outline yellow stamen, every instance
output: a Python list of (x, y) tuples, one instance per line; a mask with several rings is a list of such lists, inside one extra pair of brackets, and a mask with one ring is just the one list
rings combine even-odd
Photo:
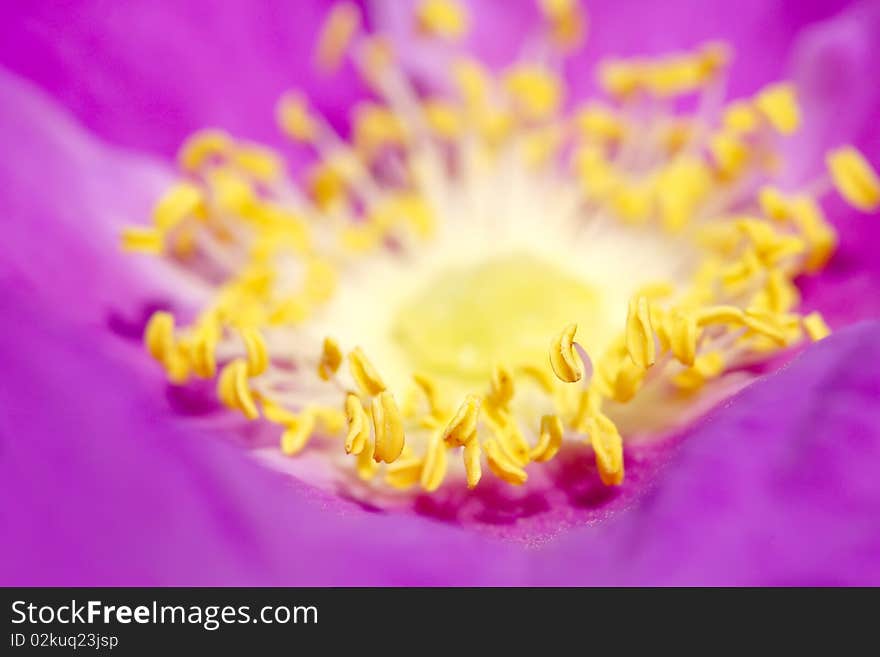
[(359, 9), (354, 2), (338, 2), (332, 8), (321, 29), (316, 50), (316, 60), (319, 67), (326, 72), (335, 72), (340, 66), (344, 55), (349, 45), (360, 27), (361, 18)]
[(519, 110), (523, 113), (526, 118), (536, 120), (548, 118), (558, 110), (562, 100), (562, 84), (558, 77), (548, 70), (538, 66), (519, 65), (509, 70), (504, 77), (504, 85)]
[(656, 359), (653, 328), (651, 322), (651, 314), (648, 299), (643, 296), (630, 299), (626, 328), (626, 344), (628, 353), (634, 364), (641, 369), (645, 369), (653, 365)]
[(433, 435), (429, 443), (420, 479), (421, 486), (428, 492), (434, 492), (441, 484), (446, 474), (447, 468), (447, 456), (446, 451), (447, 447), (442, 434), (438, 432)]
[(268, 354), (268, 350), (264, 339), (260, 332), (251, 328), (245, 328), (240, 331), (246, 350), (248, 375), (252, 377), (262, 374), (268, 366), (269, 359)]
[(373, 400), (371, 408), (375, 439), (375, 452), (373, 457), (375, 461), (380, 462), (393, 463), (402, 453), (405, 442), (405, 438), (402, 417), (393, 396), (390, 392), (382, 391)]
[(225, 405), (241, 412), (249, 419), (253, 420), (259, 418), (259, 412), (248, 384), (247, 365), (246, 361), (242, 359), (235, 359), (223, 368), (218, 379), (218, 396)]
[(162, 254), (164, 247), (164, 238), (162, 232), (154, 228), (127, 227), (123, 230), (122, 237), (122, 249), (128, 252), (137, 252), (154, 255), (158, 255)]
[(172, 350), (174, 346), (174, 330), (175, 324), (173, 316), (169, 313), (164, 311), (158, 311), (152, 314), (145, 328), (144, 337), (144, 342), (149, 352), (156, 361), (164, 362), (167, 356)]
[(598, 414), (587, 421), (587, 429), (594, 452), (601, 480), (607, 485), (618, 485), (622, 483), (624, 475), (622, 440), (615, 424), (604, 415)]
[(217, 130), (203, 130), (193, 135), (186, 140), (180, 149), (178, 155), (178, 162), (183, 170), (189, 172), (197, 172), (207, 163), (214, 159), (225, 157), (231, 150), (233, 144), (231, 138), (224, 132)]
[(765, 87), (757, 96), (755, 100), (755, 106), (781, 135), (791, 135), (799, 128), (801, 120), (800, 111), (792, 84), (782, 83)]
[(360, 454), (366, 446), (370, 437), (369, 419), (365, 410), (360, 400), (355, 394), (350, 393), (346, 396), (345, 405), (345, 411), (348, 424), (348, 431), (345, 443), (345, 450), (347, 454)]
[(351, 375), (360, 389), (365, 395), (372, 396), (376, 396), (386, 390), (386, 386), (376, 370), (366, 356), (361, 348), (357, 347), (348, 355)]
[(803, 319), (804, 328), (812, 341), (818, 341), (830, 335), (831, 331), (821, 314), (818, 312), (812, 312)]
[(317, 371), (320, 378), (325, 381), (330, 380), (340, 367), (343, 358), (342, 353), (336, 341), (329, 337), (326, 337), (323, 342), (322, 351)]
[(490, 391), (486, 401), (493, 406), (500, 408), (506, 407), (514, 395), (514, 383), (513, 378), (508, 370), (501, 366), (496, 366), (493, 371), (490, 383)]
[(836, 187), (845, 200), (855, 208), (865, 212), (872, 212), (880, 208), (880, 179), (869, 163), (855, 148), (848, 146), (834, 150), (827, 155), (826, 162), (833, 181)]
[(527, 480), (527, 473), (507, 456), (504, 453), (493, 439), (489, 439), (484, 442), (482, 447), (486, 454), (490, 469), (500, 478), (513, 485), (523, 485)]
[(476, 432), (476, 427), (479, 416), (481, 404), (480, 398), (475, 395), (468, 395), (463, 402), (447, 426), (443, 433), (443, 438), (450, 446), (461, 446), (466, 444)]
[(315, 428), (315, 417), (312, 413), (304, 412), (296, 417), (283, 433), (281, 439), (281, 452), (288, 456), (294, 456), (304, 449)]
[(461, 38), (466, 32), (468, 28), (469, 18), (463, 6), (455, 0), (422, 0), (417, 10), (417, 19), (419, 28), (427, 35), (453, 40)]
[(565, 52), (573, 51), (582, 45), (585, 39), (586, 31), (586, 18), (585, 13), (577, 0), (539, 0), (539, 5), (549, 25), (551, 42)]
[(552, 341), (550, 349), (550, 364), (557, 377), (564, 382), (572, 383), (580, 380), (583, 375), (583, 366), (574, 346), (574, 339), (577, 329), (577, 324), (570, 324)]
[(475, 488), (482, 476), (481, 463), (481, 452), (479, 440), (475, 436), (464, 445), (463, 453), (463, 457), (466, 473), (467, 487), (471, 489)]
[(282, 97), (278, 104), (277, 111), (277, 120), (283, 132), (293, 139), (302, 142), (310, 142), (317, 136), (317, 127), (309, 111), (307, 103), (304, 97), (298, 93), (289, 92)]
[(554, 415), (544, 415), (541, 419), (541, 424), (538, 444), (533, 449), (530, 455), (531, 459), (539, 462), (543, 462), (551, 460), (561, 448), (564, 430), (562, 423), (558, 416)]
[(691, 314), (678, 311), (671, 315), (668, 327), (669, 331), (670, 347), (676, 358), (682, 363), (689, 366), (693, 365), (696, 352), (696, 345), (699, 331), (696, 318)]
[(189, 183), (178, 183), (165, 193), (157, 203), (153, 211), (153, 222), (157, 229), (163, 233), (174, 228), (185, 219), (190, 216), (202, 207), (203, 201), (201, 190), (197, 187)]

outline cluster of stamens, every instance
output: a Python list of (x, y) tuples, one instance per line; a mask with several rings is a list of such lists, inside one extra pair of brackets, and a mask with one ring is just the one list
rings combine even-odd
[[(836, 236), (817, 199), (833, 185), (853, 207), (872, 212), (880, 203), (880, 181), (863, 157), (848, 146), (827, 155), (829, 175), (792, 193), (769, 184), (782, 165), (777, 142), (798, 130), (801, 115), (792, 84), (772, 84), (751, 97), (723, 105), (721, 91), (730, 50), (719, 43), (662, 58), (607, 61), (598, 74), (609, 99), (565, 111), (564, 82), (554, 69), (585, 37), (586, 17), (574, 0), (543, 0), (545, 57), (516, 64), (496, 76), (471, 59), (455, 59), (450, 88), (429, 98), (416, 92), (403, 74), (386, 39), (361, 33), (358, 9), (345, 2), (332, 9), (317, 48), (317, 64), (330, 73), (350, 53), (379, 99), (354, 107), (351, 139), (344, 139), (295, 92), (279, 102), (278, 117), (282, 131), (316, 155), (304, 185), (287, 179), (280, 155), (213, 129), (191, 137), (180, 150), (181, 179), (157, 202), (151, 226), (125, 230), (124, 248), (159, 255), (202, 284), (210, 300), (182, 327), (168, 311), (154, 313), (145, 330), (146, 347), (176, 385), (193, 378), (215, 379), (221, 403), (249, 419), (281, 425), (280, 452), (291, 457), (306, 449), (315, 434), (331, 439), (329, 449), (354, 457), (356, 475), (368, 481), (382, 471), (389, 486), (437, 491), (457, 462), (468, 487), (477, 486), (484, 466), (506, 483), (524, 485), (529, 463), (550, 461), (570, 439), (587, 439), (603, 483), (620, 484), (624, 476), (623, 442), (615, 417), (649, 388), (663, 395), (692, 396), (715, 380), (830, 332), (820, 313), (798, 314), (797, 276), (820, 271), (836, 249)], [(511, 162), (536, 176), (551, 176), (571, 195), (577, 221), (660, 235), (694, 254), (686, 280), (653, 280), (628, 299), (627, 316), (608, 318), (616, 337), (601, 346), (577, 343), (575, 323), (545, 337), (550, 350), (541, 362), (494, 363), (484, 384), (451, 384), (441, 376), (417, 371), (408, 390), (392, 390), (362, 348), (317, 333), (325, 307), (350, 279), (352, 265), (425, 248), (445, 221), (437, 201), (455, 183)], [(427, 0), (415, 18), (416, 30), (435, 43), (459, 39), (469, 23), (460, 6), (448, 0)], [(675, 103), (696, 97), (698, 109), (686, 114)]]

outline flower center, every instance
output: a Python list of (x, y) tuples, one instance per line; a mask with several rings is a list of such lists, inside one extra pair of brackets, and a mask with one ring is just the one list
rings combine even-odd
[(488, 379), (494, 366), (503, 363), (545, 363), (549, 337), (570, 321), (577, 321), (581, 333), (588, 341), (602, 330), (602, 310), (599, 292), (557, 266), (528, 254), (519, 253), (501, 257), (477, 265), (445, 270), (397, 310), (391, 334), (404, 351), (413, 369), (440, 378), (449, 378), (471, 384)]
[[(286, 176), (280, 154), (215, 130), (201, 131), (180, 149), (181, 179), (157, 202), (151, 226), (126, 229), (122, 244), (129, 250), (161, 255), (207, 292), (194, 319), (181, 327), (170, 311), (155, 312), (145, 329), (145, 345), (176, 385), (195, 377), (214, 381), (221, 403), (251, 420), (278, 424), (280, 455), (319, 454), (324, 462), (349, 466), (329, 469), (344, 484), (435, 491), (446, 481), (476, 487), (486, 470), (510, 485), (524, 485), (533, 466), (554, 458), (569, 440), (590, 444), (602, 483), (618, 486), (624, 479), (624, 441), (685, 420), (760, 363), (830, 332), (819, 312), (800, 314), (797, 278), (820, 271), (834, 252), (837, 235), (825, 218), (818, 197), (833, 185), (852, 206), (869, 212), (880, 206), (880, 180), (862, 155), (846, 146), (827, 156), (828, 176), (784, 191), (780, 139), (796, 132), (802, 120), (793, 84), (771, 84), (753, 96), (721, 105), (729, 50), (721, 43), (654, 59), (601, 61), (598, 80), (609, 99), (567, 110), (561, 60), (584, 40), (586, 19), (576, 1), (542, 2), (544, 47), (523, 49), (540, 55), (496, 74), (467, 57), (450, 62), (447, 84), (413, 85), (385, 37), (362, 33), (357, 5), (344, 1), (333, 8), (318, 43), (317, 64), (329, 74), (351, 53), (377, 99), (355, 106), (350, 140), (343, 137), (297, 93), (284, 95), (277, 110), (281, 129), (314, 158), (301, 184)], [(422, 1), (414, 28), (428, 40), (459, 39), (470, 23), (462, 6), (453, 0)]]

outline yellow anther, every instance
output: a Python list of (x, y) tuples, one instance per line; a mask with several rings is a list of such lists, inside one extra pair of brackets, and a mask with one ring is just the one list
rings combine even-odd
[(759, 191), (758, 197), (761, 208), (765, 216), (777, 222), (783, 222), (789, 219), (791, 214), (790, 205), (788, 201), (776, 188), (769, 186), (764, 186)]
[(379, 467), (374, 458), (374, 445), (372, 441), (367, 440), (365, 445), (361, 452), (357, 455), (356, 462), (356, 468), (358, 476), (364, 480), (369, 480), (374, 477)]
[(486, 103), (489, 87), (489, 74), (481, 64), (475, 60), (469, 59), (459, 59), (453, 65), (452, 74), (459, 93), (466, 106), (472, 110), (482, 107)]
[(218, 168), (210, 171), (207, 175), (208, 182), (213, 194), (213, 199), (217, 206), (223, 211), (244, 216), (250, 216), (258, 202), (253, 186), (248, 180), (237, 172), (229, 168)]
[(699, 328), (707, 325), (716, 324), (743, 325), (744, 319), (744, 313), (739, 307), (728, 305), (713, 306), (706, 307), (696, 311), (696, 323)]
[(484, 442), (482, 447), (486, 454), (488, 463), (490, 468), (496, 476), (513, 485), (521, 485), (525, 483), (527, 479), (527, 473), (507, 456), (493, 439), (489, 439)]
[(703, 44), (697, 51), (696, 56), (700, 73), (700, 78), (705, 81), (714, 77), (724, 68), (728, 66), (732, 57), (732, 48), (729, 43), (722, 41), (713, 41)]
[(427, 123), (435, 135), (443, 139), (452, 139), (456, 137), (460, 134), (462, 125), (461, 116), (457, 107), (451, 103), (441, 100), (433, 99), (425, 102), (423, 107)]
[(283, 170), (283, 164), (279, 155), (270, 149), (253, 144), (237, 147), (233, 152), (231, 158), (236, 166), (257, 181), (267, 183), (275, 181), (280, 175)]
[(408, 457), (399, 459), (389, 466), (386, 471), (385, 482), (394, 488), (401, 490), (406, 490), (419, 482), (423, 472), (423, 463), (421, 458), (415, 457)]
[(315, 418), (313, 414), (309, 412), (303, 412), (295, 417), (295, 420), (287, 426), (280, 439), (280, 445), (282, 453), (288, 456), (293, 456), (299, 453), (305, 447), (315, 428)]
[(730, 104), (725, 110), (722, 121), (723, 127), (728, 131), (735, 134), (748, 134), (753, 132), (757, 128), (759, 120), (759, 116), (750, 104), (745, 101), (737, 101)]
[(311, 197), (320, 209), (328, 211), (339, 207), (346, 198), (347, 190), (347, 182), (333, 162), (320, 162), (311, 168), (308, 175), (308, 190)]
[(401, 119), (388, 108), (371, 102), (363, 102), (354, 109), (354, 142), (360, 152), (370, 155), (383, 146), (403, 144), (407, 138), (407, 130)]
[(587, 420), (587, 431), (594, 451), (597, 466), (602, 482), (607, 485), (618, 485), (622, 483), (624, 477), (623, 446), (621, 437), (615, 424), (606, 415), (598, 414)]
[(467, 485), (469, 489), (474, 489), (482, 477), (481, 460), (481, 450), (479, 441), (475, 435), (464, 445), (463, 454), (463, 459), (466, 475)]
[(569, 52), (579, 47), (583, 43), (586, 32), (586, 18), (585, 13), (577, 0), (539, 0), (539, 5), (549, 25), (551, 42), (565, 52)]
[(262, 335), (258, 330), (251, 328), (244, 328), (240, 330), (241, 337), (245, 347), (246, 354), (248, 375), (252, 377), (260, 375), (267, 369), (269, 360), (267, 345)]
[(158, 361), (164, 363), (168, 354), (174, 349), (174, 333), (175, 323), (174, 318), (170, 313), (163, 311), (157, 311), (152, 314), (146, 325), (144, 333), (144, 343), (152, 357)]
[(627, 403), (633, 398), (641, 387), (645, 377), (646, 371), (641, 367), (634, 364), (632, 360), (626, 358), (621, 361), (614, 380), (612, 392), (613, 399), (621, 403)]
[(364, 38), (358, 61), (362, 74), (368, 82), (374, 85), (380, 84), (384, 74), (392, 65), (395, 57), (393, 47), (386, 37), (373, 35)]
[(196, 375), (205, 378), (213, 378), (216, 373), (216, 347), (220, 336), (218, 326), (212, 321), (208, 321), (196, 329), (191, 346), (191, 357), (193, 369)]
[(297, 420), (297, 414), (285, 408), (275, 401), (262, 395), (260, 398), (263, 414), (265, 419), (273, 423), (291, 427)]
[(679, 373), (673, 377), (673, 383), (681, 389), (685, 391), (692, 392), (700, 388), (710, 379), (715, 378), (723, 373), (725, 368), (725, 361), (723, 355), (718, 352), (710, 352), (697, 357), (692, 367)]
[(561, 447), (564, 432), (562, 423), (558, 416), (554, 415), (544, 415), (541, 419), (541, 424), (538, 444), (531, 451), (530, 456), (533, 461), (543, 462), (551, 460), (557, 453)]
[(345, 406), (345, 412), (348, 425), (348, 431), (345, 443), (345, 451), (349, 454), (360, 454), (364, 449), (369, 441), (370, 435), (369, 419), (365, 410), (360, 400), (355, 394), (350, 393), (346, 395)]
[(225, 133), (218, 130), (205, 130), (196, 133), (187, 139), (178, 152), (178, 161), (182, 169), (188, 172), (198, 172), (204, 164), (226, 156), (233, 146), (233, 140)]
[(185, 383), (189, 377), (190, 373), (190, 367), (188, 355), (185, 345), (181, 343), (177, 343), (171, 351), (166, 356), (163, 364), (170, 382), (179, 385)]
[(562, 100), (562, 81), (548, 69), (535, 65), (519, 65), (512, 68), (504, 75), (503, 82), (515, 105), (524, 115), (528, 119), (538, 120), (548, 118), (558, 110)]
[(520, 466), (526, 465), (530, 460), (530, 448), (515, 419), (508, 413), (502, 411), (490, 416), (489, 424), (497, 443), (510, 460)]
[(428, 445), (423, 467), (420, 474), (420, 483), (423, 489), (430, 493), (438, 489), (445, 477), (447, 469), (447, 461), (446, 444), (441, 433), (438, 432), (433, 434)]
[(343, 358), (342, 353), (336, 341), (329, 337), (326, 337), (323, 342), (322, 351), (317, 370), (319, 376), (322, 380), (327, 381), (331, 379), (339, 369)]
[(696, 319), (693, 314), (676, 311), (671, 314), (667, 326), (669, 333), (670, 347), (673, 354), (682, 364), (692, 366), (694, 362), (699, 331)]
[(464, 35), (468, 28), (469, 18), (465, 9), (460, 3), (454, 0), (422, 0), (417, 10), (418, 27), (424, 34), (451, 40), (458, 39)]
[(443, 433), (443, 439), (451, 446), (460, 446), (466, 444), (472, 437), (475, 434), (481, 406), (481, 401), (479, 397), (475, 395), (467, 395), (456, 413), (446, 427)]
[(626, 344), (628, 353), (633, 363), (641, 369), (645, 369), (653, 365), (656, 359), (654, 335), (651, 319), (650, 305), (647, 297), (636, 297), (630, 300), (626, 324)]
[(219, 376), (217, 389), (220, 400), (228, 407), (242, 412), (248, 419), (253, 420), (260, 416), (252, 393), (248, 385), (247, 364), (243, 359), (236, 359), (225, 366)]
[(162, 254), (164, 247), (164, 237), (163, 233), (155, 228), (128, 227), (123, 229), (121, 242), (123, 250), (129, 252), (137, 252), (155, 255)]
[(551, 367), (558, 378), (564, 382), (571, 383), (579, 381), (583, 375), (583, 365), (574, 345), (574, 339), (577, 329), (577, 324), (570, 324), (552, 341), (549, 354)]
[(805, 330), (812, 341), (818, 341), (830, 335), (831, 331), (820, 312), (812, 312), (803, 318), (803, 325)]
[(322, 70), (329, 73), (338, 70), (346, 51), (360, 26), (361, 19), (360, 12), (356, 4), (352, 2), (338, 2), (331, 9), (321, 29), (316, 50), (316, 62)]
[(735, 135), (727, 132), (721, 132), (716, 134), (710, 139), (709, 148), (721, 179), (730, 180), (736, 178), (741, 173), (748, 161), (749, 153), (747, 145)]
[(786, 345), (786, 335), (778, 323), (776, 316), (772, 313), (755, 309), (748, 309), (744, 316), (744, 322), (746, 326), (756, 333), (772, 340), (781, 346)]
[(303, 95), (297, 92), (288, 92), (283, 95), (277, 106), (277, 121), (283, 132), (293, 139), (302, 142), (311, 142), (317, 135), (318, 127), (309, 110), (307, 100)]
[(781, 269), (775, 269), (768, 272), (767, 282), (760, 294), (765, 309), (773, 313), (786, 313), (800, 302), (800, 294), (797, 287), (793, 284), (788, 276)]
[(351, 374), (356, 384), (363, 393), (369, 396), (375, 396), (386, 390), (386, 386), (381, 378), (360, 347), (356, 347), (353, 351), (349, 353), (349, 365)]
[(402, 417), (393, 396), (390, 392), (382, 391), (373, 400), (371, 409), (373, 422), (375, 441), (375, 452), (373, 458), (377, 462), (393, 463), (400, 456), (405, 444), (405, 438)]
[(725, 268), (721, 273), (722, 280), (726, 287), (732, 290), (740, 288), (750, 281), (756, 276), (763, 271), (760, 259), (754, 249), (749, 249), (743, 255), (740, 260)]
[(625, 134), (625, 127), (621, 118), (610, 108), (597, 104), (591, 104), (578, 111), (574, 119), (575, 124), (582, 136), (587, 139), (612, 144), (619, 142)]
[(490, 405), (501, 408), (505, 408), (514, 395), (514, 381), (512, 376), (508, 370), (502, 366), (496, 366), (493, 370), (490, 382), (490, 391), (487, 397), (487, 401)]
[(769, 122), (780, 134), (789, 135), (793, 133), (799, 128), (801, 120), (800, 111), (793, 85), (785, 82), (768, 86), (759, 92), (755, 99), (755, 106)]
[(868, 161), (863, 157), (861, 153), (851, 146), (846, 146), (830, 152), (826, 157), (826, 163), (835, 186), (843, 198), (852, 206), (864, 212), (872, 212), (880, 208), (880, 179)]
[(791, 203), (791, 216), (794, 223), (798, 228), (806, 243), (807, 251), (805, 266), (808, 272), (814, 272), (823, 268), (835, 251), (838, 241), (836, 232), (826, 220), (820, 207), (812, 198), (805, 196), (798, 196)]
[(193, 184), (184, 182), (173, 185), (159, 200), (153, 209), (153, 223), (160, 232), (168, 231), (175, 227), (182, 221), (203, 208), (203, 197), (200, 189)]
[(622, 60), (604, 60), (599, 63), (599, 82), (603, 89), (611, 95), (618, 98), (625, 98), (638, 91), (644, 81), (643, 70), (638, 66)]

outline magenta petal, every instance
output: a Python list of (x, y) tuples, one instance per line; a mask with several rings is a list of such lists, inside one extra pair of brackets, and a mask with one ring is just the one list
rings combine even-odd
[(866, 324), (846, 330), (809, 350), (787, 369), (751, 387), (692, 434), (641, 499), (612, 518), (530, 550), (411, 515), (370, 513), (265, 469), (222, 439), (169, 419), (155, 389), (158, 383), (133, 380), (129, 369), (109, 356), (107, 337), (63, 331), (45, 315), (7, 295), (0, 310), (13, 330), (0, 345), (5, 368), (0, 397), (5, 413), (0, 430), (0, 521), (17, 529), (14, 540), (3, 542), (0, 579), (4, 584), (573, 584), (867, 584), (880, 582), (880, 480), (876, 475), (880, 461), (880, 376), (872, 365), (880, 355), (880, 324)]
[(880, 323), (872, 322), (853, 326), (812, 347), (782, 371), (751, 386), (691, 433), (642, 502), (606, 525), (571, 533), (535, 559), (533, 582), (567, 584), (815, 585), (880, 584), (880, 373), (875, 365), (880, 357)]
[(393, 516), (371, 513), (326, 496), (255, 463), (245, 450), (233, 447), (218, 436), (190, 429), (168, 417), (156, 381), (137, 380), (127, 366), (110, 357), (111, 338), (55, 325), (47, 315), (6, 295), (0, 302), (0, 315), (9, 329), (0, 345), (4, 374), (0, 379), (0, 525), (16, 530), (0, 547), (0, 582), (4, 585), (130, 585), (487, 584), (521, 580), (525, 556), (517, 548), (414, 516)]
[(236, 0), (220, 3), (203, 0), (121, 2), (102, 0), (74, 0), (63, 3), (7, 3), (0, 16), (0, 64), (40, 84), (99, 136), (122, 145), (170, 156), (189, 133), (205, 127), (224, 127), (239, 136), (270, 142), (278, 139), (273, 108), (281, 93), (292, 87), (307, 87), (316, 104), (336, 120), (362, 91), (350, 66), (342, 76), (328, 81), (314, 72), (312, 54), (318, 28), (330, 4), (321, 0), (299, 0), (295, 2)]
[[(786, 156), (793, 166), (792, 178), (810, 179), (822, 174), (825, 150), (848, 143), (856, 145), (875, 166), (880, 166), (880, 133), (875, 126), (880, 112), (880, 86), (867, 82), (876, 76), (876, 45), (880, 29), (880, 3), (864, 2), (827, 21), (805, 30), (793, 47), (791, 71), (803, 103), (805, 124), (802, 138), (792, 140)], [(805, 279), (802, 283), (805, 306), (822, 309), (835, 327), (861, 318), (880, 316), (880, 262), (876, 256), (880, 233), (878, 214), (865, 215), (848, 207), (834, 194), (827, 204), (827, 211), (840, 236), (840, 247), (827, 269), (818, 276)]]

